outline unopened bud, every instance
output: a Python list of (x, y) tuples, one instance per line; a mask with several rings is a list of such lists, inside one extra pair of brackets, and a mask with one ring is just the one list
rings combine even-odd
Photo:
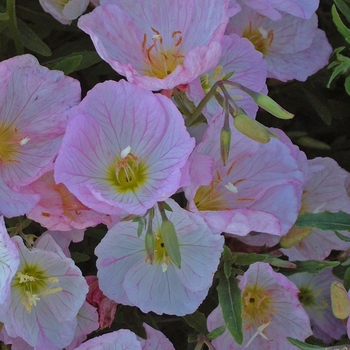
[(221, 130), (220, 135), (220, 148), (221, 158), (222, 160), (224, 165), (226, 165), (229, 155), (231, 140), (231, 131), (229, 127), (227, 128), (223, 127)]
[(292, 247), (299, 243), (304, 239), (308, 237), (312, 232), (312, 228), (308, 227), (299, 227), (293, 226), (286, 235), (282, 236), (279, 243), (280, 243), (281, 248), (287, 249)]
[(268, 96), (262, 93), (257, 93), (251, 90), (248, 94), (253, 98), (256, 104), (262, 108), (276, 117), (282, 119), (291, 119), (295, 116), (291, 113), (290, 113), (284, 109), (276, 102)]
[(175, 228), (172, 222), (167, 219), (163, 220), (161, 226), (160, 231), (165, 247), (166, 250), (171, 260), (174, 264), (176, 266), (179, 268), (181, 267), (181, 257), (179, 243)]
[(347, 318), (350, 314), (350, 303), (349, 298), (345, 289), (342, 283), (336, 281), (331, 284), (331, 298), (332, 310), (335, 317), (342, 320)]
[(145, 236), (145, 245), (147, 256), (149, 260), (150, 263), (153, 264), (154, 258), (154, 251), (155, 247), (154, 240), (154, 234), (151, 232), (147, 232)]
[(270, 141), (271, 133), (266, 127), (255, 120), (250, 118), (249, 116), (242, 112), (239, 112), (234, 118), (234, 125), (237, 130), (246, 136), (260, 143), (267, 143)]

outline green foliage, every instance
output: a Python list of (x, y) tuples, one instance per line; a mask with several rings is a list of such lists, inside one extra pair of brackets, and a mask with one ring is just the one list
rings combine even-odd
[(340, 211), (336, 213), (332, 213), (327, 211), (320, 213), (304, 213), (299, 216), (295, 224), (296, 226), (305, 227), (310, 227), (319, 229), (324, 230), (339, 231), (337, 230), (344, 231), (350, 231), (350, 214)]
[(190, 326), (200, 333), (205, 335), (209, 332), (208, 331), (206, 324), (206, 318), (204, 314), (198, 311), (195, 311), (193, 314), (187, 315), (182, 318), (188, 323), (189, 327)]
[(241, 291), (238, 285), (238, 280), (232, 273), (227, 279), (224, 273), (220, 272), (219, 275), (219, 284), (217, 287), (219, 301), (222, 311), (226, 327), (229, 331), (232, 336), (238, 344), (243, 344), (242, 319), (242, 308)]

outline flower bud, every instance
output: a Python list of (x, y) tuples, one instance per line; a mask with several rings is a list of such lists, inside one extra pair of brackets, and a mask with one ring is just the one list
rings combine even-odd
[(284, 109), (276, 102), (268, 96), (262, 93), (257, 93), (253, 91), (248, 91), (250, 92), (247, 92), (254, 100), (256, 104), (276, 117), (282, 119), (291, 119), (295, 116), (291, 113), (290, 113)]
[(312, 232), (312, 228), (308, 227), (299, 227), (293, 226), (285, 236), (282, 236), (279, 243), (280, 243), (281, 248), (287, 249), (292, 247), (299, 243), (304, 239), (308, 237)]
[(161, 226), (160, 231), (165, 247), (166, 250), (171, 260), (174, 264), (176, 266), (179, 268), (181, 267), (181, 257), (179, 243), (175, 228), (172, 222), (167, 219), (163, 220)]
[(229, 127), (227, 128), (223, 127), (221, 130), (220, 135), (220, 148), (221, 158), (222, 160), (224, 165), (226, 165), (229, 155), (231, 140), (231, 131)]
[(347, 318), (350, 314), (350, 303), (349, 298), (345, 289), (342, 283), (336, 281), (331, 284), (331, 300), (332, 310), (335, 317), (342, 320)]
[(150, 264), (153, 264), (154, 258), (155, 242), (154, 244), (154, 234), (151, 232), (147, 232), (145, 236), (145, 245), (147, 256), (149, 260)]
[(272, 133), (264, 126), (255, 120), (251, 118), (240, 110), (239, 110), (238, 114), (234, 118), (234, 125), (237, 130), (246, 136), (260, 143), (269, 143), (270, 139)]

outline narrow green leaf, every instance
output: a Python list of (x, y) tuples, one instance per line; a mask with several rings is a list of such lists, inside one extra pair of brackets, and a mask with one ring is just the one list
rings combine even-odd
[(73, 56), (67, 57), (63, 59), (52, 67), (52, 69), (64, 71), (65, 75), (67, 75), (75, 71), (76, 71), (80, 64), (82, 59), (82, 56), (80, 55), (76, 56)]
[(335, 233), (337, 237), (346, 242), (350, 242), (350, 238), (344, 235), (343, 235), (336, 231), (333, 232)]
[(262, 262), (269, 258), (269, 255), (267, 254), (246, 253), (234, 253), (233, 255), (235, 259), (234, 261), (235, 265), (239, 265), (244, 266), (250, 265), (256, 262)]
[(335, 5), (333, 5), (331, 10), (332, 14), (333, 21), (341, 35), (343, 36), (348, 43), (350, 43), (350, 30), (345, 26), (340, 17)]
[(289, 261), (283, 260), (277, 258), (271, 257), (270, 257), (264, 261), (267, 263), (268, 263), (273, 266), (278, 267), (286, 268), (291, 269), (295, 269), (297, 266), (293, 263)]
[(348, 268), (347, 268), (344, 275), (344, 279), (343, 281), (345, 289), (348, 291), (350, 290), (350, 267)]
[(345, 90), (349, 96), (350, 94), (350, 76), (347, 76), (345, 80), (344, 86), (345, 88)]
[(222, 326), (220, 327), (219, 327), (215, 329), (206, 335), (207, 338), (211, 341), (217, 338), (222, 335), (225, 331), (226, 330), (226, 326)]
[(322, 271), (327, 268), (332, 268), (339, 265), (341, 263), (337, 261), (325, 261), (309, 260), (307, 261), (296, 261), (292, 262), (297, 266), (296, 272), (300, 273), (302, 272), (306, 272), (314, 274), (314, 273), (318, 273)]
[(299, 216), (295, 224), (297, 226), (308, 227), (312, 227), (317, 228), (322, 230), (343, 231), (350, 231), (350, 214), (340, 211), (336, 213), (332, 213), (327, 211), (315, 214), (313, 213), (304, 213)]
[(219, 283), (217, 287), (219, 303), (221, 307), (223, 313), (223, 317), (227, 328), (235, 340), (239, 344), (243, 344), (242, 319), (242, 310), (241, 291), (238, 286), (238, 280), (232, 273), (228, 279), (222, 274), (221, 274)]
[(165, 202), (163, 202), (164, 209), (171, 212), (173, 211), (171, 207)]
[(342, 0), (334, 0), (334, 2), (339, 9), (342, 13), (348, 22), (350, 22), (350, 10), (349, 6), (345, 4)]
[(224, 273), (226, 278), (229, 278), (232, 272), (232, 266), (230, 262), (229, 261), (225, 261), (224, 264)]
[(200, 333), (204, 335), (205, 335), (209, 332), (208, 331), (206, 324), (206, 318), (204, 314), (198, 311), (195, 311), (193, 314), (187, 315), (182, 318), (187, 322), (187, 324), (190, 326)]
[(43, 56), (51, 56), (52, 53), (51, 50), (39, 37), (25, 22), (18, 18), (17, 21), (19, 36), (22, 42), (24, 47), (28, 48), (30, 50)]
[(287, 337), (287, 340), (293, 345), (302, 350), (320, 350), (331, 349), (329, 348), (321, 347), (316, 345), (308, 344), (296, 339), (289, 337)]

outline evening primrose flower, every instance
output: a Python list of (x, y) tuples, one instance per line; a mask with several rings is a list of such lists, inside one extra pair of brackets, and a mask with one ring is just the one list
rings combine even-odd
[(19, 259), (18, 252), (14, 244), (10, 238), (7, 232), (3, 216), (0, 216), (0, 277), (0, 304), (2, 309), (6, 309), (7, 305), (3, 303), (9, 295), (10, 291), (10, 283), (16, 272), (19, 264)]
[(39, 0), (40, 3), (44, 10), (52, 15), (58, 21), (63, 24), (70, 24), (73, 20), (77, 18), (84, 13), (88, 6), (90, 0)]
[(22, 215), (30, 211), (39, 200), (40, 196), (28, 190), (24, 187), (34, 181), (51, 168), (60, 146), (61, 140), (66, 128), (67, 118), (66, 112), (80, 101), (80, 89), (79, 82), (72, 78), (64, 76), (62, 71), (51, 71), (45, 67), (40, 66), (36, 58), (30, 55), (22, 55), (0, 62), (0, 75), (2, 79), (0, 105), (0, 213), (8, 217)]
[(302, 170), (306, 165), (306, 157), (288, 138), (283, 132), (276, 130), (272, 131), (279, 135), (279, 139), (273, 138), (267, 144), (262, 144), (247, 138), (232, 127), (229, 157), (224, 166), (220, 156), (219, 132), (222, 125), (222, 118), (219, 114), (210, 124), (201, 143), (197, 145), (190, 159), (191, 163), (190, 170), (191, 184), (184, 188), (189, 210), (202, 216), (214, 233), (219, 234), (223, 232), (243, 236), (252, 231), (263, 232), (280, 236), (286, 233), (295, 222), (301, 205), (300, 201), (305, 178), (305, 174)]
[(178, 239), (181, 258), (181, 268), (177, 267), (171, 259), (165, 245), (161, 226), (162, 222), (160, 214), (157, 210), (153, 221), (154, 242), (153, 263), (150, 259), (145, 246), (145, 232), (139, 238), (137, 234), (138, 222), (120, 222), (110, 229), (96, 248), (98, 276), (101, 289), (106, 296), (119, 303), (138, 307), (145, 313), (152, 311), (158, 314), (173, 314), (181, 316), (194, 312), (205, 298), (212, 283), (213, 275), (217, 268), (223, 244), (223, 237), (219, 235), (213, 235), (202, 218), (179, 207), (177, 203), (169, 199), (167, 203), (173, 211), (167, 213), (167, 217), (174, 225)]
[(126, 76), (129, 82), (151, 90), (171, 89), (178, 85), (187, 83), (214, 66), (220, 57), (221, 47), (220, 42), (228, 20), (227, 10), (228, 0), (191, 0), (182, 2), (170, 0), (157, 0), (149, 1), (145, 7), (143, 0), (136, 0), (131, 2), (127, 0), (116, 1), (112, 0), (102, 0), (100, 6), (90, 13), (81, 17), (78, 22), (78, 27), (90, 35), (99, 55), (107, 62), (120, 74)]
[(73, 340), (77, 323), (76, 317), (85, 299), (88, 287), (80, 271), (71, 259), (67, 258), (49, 235), (42, 241), (44, 245), (53, 247), (56, 252), (44, 250), (39, 245), (30, 250), (24, 246), (22, 239), (16, 236), (12, 239), (19, 253), (20, 263), (17, 271), (11, 282), (11, 295), (8, 301), (9, 307), (6, 313), (2, 318), (6, 331), (11, 338), (20, 337), (38, 350), (61, 349), (70, 344)]
[(315, 73), (326, 65), (332, 52), (332, 48), (328, 42), (325, 33), (321, 30), (317, 28), (318, 24), (317, 15), (313, 14), (309, 19), (298, 18), (285, 12), (280, 20), (274, 21), (258, 13), (245, 5), (242, 5), (242, 11), (230, 19), (230, 21), (227, 27), (226, 34), (235, 33), (242, 37), (246, 38), (252, 42), (256, 50), (263, 54), (268, 66), (267, 77), (285, 81), (294, 79), (302, 81), (306, 81), (307, 77)]
[(328, 344), (329, 344), (333, 338), (339, 340), (342, 336), (346, 334), (346, 328), (344, 324), (341, 320), (334, 317), (332, 310), (330, 288), (333, 281), (341, 281), (332, 274), (332, 269), (326, 269), (316, 274), (304, 273), (298, 273), (287, 277), (297, 286), (300, 291), (298, 298), (301, 304), (310, 317), (311, 325), (314, 337), (321, 339)]
[[(217, 338), (212, 342), (217, 350), (237, 350), (241, 349), (258, 350), (292, 350), (296, 348), (285, 338), (290, 337), (303, 341), (312, 334), (309, 317), (301, 305), (298, 299), (299, 289), (282, 274), (274, 272), (269, 264), (257, 262), (251, 265), (240, 279), (239, 287), (242, 291), (242, 303), (243, 309), (242, 314), (244, 343), (240, 345), (236, 343), (230, 334), (227, 329), (223, 335)], [(221, 309), (219, 305), (208, 317), (207, 322), (209, 332), (224, 324)]]
[(97, 211), (109, 214), (117, 214), (124, 210), (131, 214), (142, 215), (158, 201), (164, 200), (177, 191), (181, 184), (181, 169), (185, 164), (194, 146), (194, 141), (189, 135), (185, 128), (182, 116), (170, 99), (123, 81), (117, 82), (110, 81), (97, 85), (90, 91), (78, 107), (71, 110), (72, 119), (69, 124), (59, 154), (55, 163), (55, 178), (57, 183), (61, 182), (85, 205)]

